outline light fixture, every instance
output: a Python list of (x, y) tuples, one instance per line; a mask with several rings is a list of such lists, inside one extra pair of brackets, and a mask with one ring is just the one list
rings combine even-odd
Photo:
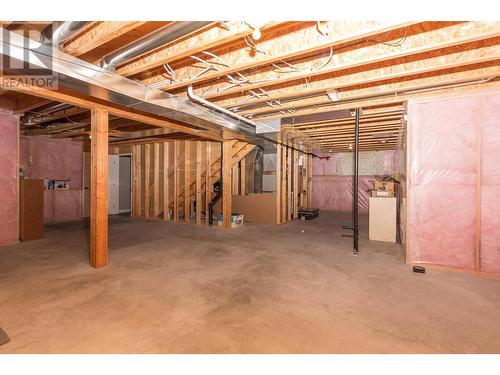
[(337, 90), (334, 90), (327, 92), (327, 95), (332, 102), (336, 102), (340, 100), (340, 94)]
[(261, 37), (261, 29), (268, 23), (266, 22), (262, 22), (256, 21), (258, 22), (253, 21), (255, 22), (245, 22), (248, 26), (249, 28), (253, 29), (253, 31), (251, 35), (254, 40), (259, 40)]
[(259, 28), (255, 28), (253, 32), (252, 33), (252, 38), (255, 40), (259, 40), (261, 37), (261, 32)]
[(352, 150), (353, 149), (352, 144), (353, 143), (349, 143), (349, 150)]

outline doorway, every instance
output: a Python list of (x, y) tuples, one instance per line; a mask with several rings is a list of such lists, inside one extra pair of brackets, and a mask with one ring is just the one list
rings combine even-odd
[[(126, 213), (131, 211), (131, 154), (123, 154), (121, 155), (109, 155), (108, 164), (108, 214), (113, 214)], [(91, 156), (89, 152), (84, 152), (83, 163), (83, 217), (90, 217), (90, 203), (91, 181)]]

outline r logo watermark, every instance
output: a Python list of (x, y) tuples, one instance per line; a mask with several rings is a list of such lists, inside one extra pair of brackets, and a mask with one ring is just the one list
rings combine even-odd
[(57, 73), (53, 71), (53, 60), (57, 46), (53, 46), (48, 38), (43, 35), (52, 35), (52, 29), (50, 25), (43, 32), (32, 23), (29, 24), (35, 26), (30, 28), (26, 23), (11, 23), (8, 30), (2, 27), (0, 35), (0, 42), (2, 45), (2, 53), (0, 63), (0, 88), (7, 90), (46, 89), (54, 90), (58, 88), (58, 80)]

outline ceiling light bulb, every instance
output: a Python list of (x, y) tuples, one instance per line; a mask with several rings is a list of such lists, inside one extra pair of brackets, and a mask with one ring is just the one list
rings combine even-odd
[(252, 38), (255, 40), (259, 40), (261, 37), (261, 32), (259, 28), (255, 28), (253, 32), (252, 33)]

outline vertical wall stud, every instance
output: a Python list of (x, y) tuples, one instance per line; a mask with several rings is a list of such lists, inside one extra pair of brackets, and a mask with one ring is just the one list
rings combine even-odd
[(169, 142), (163, 142), (163, 149), (164, 153), (163, 158), (163, 212), (163, 220), (170, 220), (169, 213), (169, 204), (170, 200), (169, 187), (170, 183), (169, 172), (170, 161), (169, 152)]
[(232, 149), (232, 142), (228, 140), (223, 141), (222, 164), (222, 171), (223, 195), (222, 199), (223, 223), (223, 227), (227, 229), (231, 227), (231, 213), (232, 209), (231, 207), (232, 203), (231, 184), (231, 177)]
[(195, 178), (196, 178), (195, 182), (196, 198), (196, 223), (201, 226), (202, 206), (202, 194), (201, 190), (202, 186), (202, 163), (201, 159), (202, 149), (202, 142), (197, 140), (196, 145), (196, 174)]
[(178, 222), (179, 220), (179, 177), (180, 179), (179, 172), (179, 166), (180, 152), (179, 141), (175, 140), (174, 143), (174, 198), (173, 196), (174, 202), (174, 222)]

